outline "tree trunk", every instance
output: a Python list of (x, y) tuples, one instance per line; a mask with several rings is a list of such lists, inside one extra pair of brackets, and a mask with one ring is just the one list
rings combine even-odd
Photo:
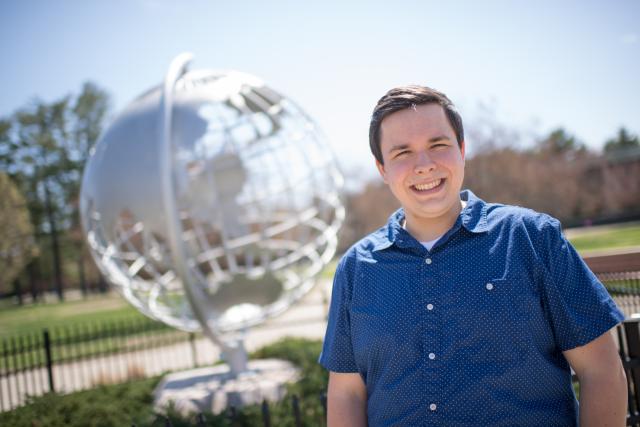
[(64, 300), (62, 277), (62, 273), (59, 242), (58, 239), (58, 234), (55, 222), (53, 209), (50, 191), (47, 182), (44, 183), (45, 195), (45, 200), (48, 223), (49, 223), (51, 235), (54, 273), (54, 283), (56, 292), (60, 301)]
[(13, 284), (14, 292), (17, 298), (18, 305), (22, 306), (23, 305), (23, 301), (21, 283), (19, 277), (16, 277), (13, 282)]
[(29, 278), (30, 292), (32, 300), (32, 303), (36, 303), (39, 299), (38, 284), (38, 280), (37, 263), (38, 262), (37, 258), (31, 260), (29, 264), (27, 269)]
[(82, 242), (79, 242), (77, 246), (78, 246), (78, 269), (80, 284), (81, 291), (84, 298), (86, 298), (88, 294), (85, 271), (84, 260), (83, 253), (84, 255), (84, 246)]
[(106, 293), (108, 290), (108, 285), (102, 274), (100, 274), (99, 279), (99, 289), (101, 293)]

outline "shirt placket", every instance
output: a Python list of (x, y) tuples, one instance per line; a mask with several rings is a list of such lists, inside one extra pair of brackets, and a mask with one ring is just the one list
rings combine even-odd
[(422, 295), (422, 303), (423, 345), (423, 366), (425, 418), (425, 425), (439, 425), (441, 420), (440, 416), (442, 403), (441, 386), (442, 371), (441, 352), (440, 321), (441, 315), (437, 290), (438, 258), (428, 251), (421, 261)]

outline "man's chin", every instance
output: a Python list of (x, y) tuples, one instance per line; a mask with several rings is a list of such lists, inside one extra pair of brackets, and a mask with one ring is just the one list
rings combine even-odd
[(413, 211), (413, 214), (417, 220), (434, 221), (451, 219), (452, 218), (456, 218), (461, 210), (461, 206), (459, 198), (448, 203), (441, 202), (439, 203), (422, 204), (419, 208)]

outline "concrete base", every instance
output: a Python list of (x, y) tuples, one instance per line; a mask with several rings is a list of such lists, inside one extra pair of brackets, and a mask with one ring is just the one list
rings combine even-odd
[(248, 366), (249, 371), (242, 373), (235, 377), (230, 374), (229, 368), (225, 365), (196, 369), (170, 374), (164, 377), (154, 391), (154, 408), (161, 412), (172, 403), (177, 410), (183, 415), (204, 412), (220, 413), (230, 406), (239, 407), (246, 405), (261, 403), (263, 400), (274, 401), (280, 400), (285, 394), (285, 384), (298, 379), (298, 371), (290, 362), (272, 359), (249, 361)]

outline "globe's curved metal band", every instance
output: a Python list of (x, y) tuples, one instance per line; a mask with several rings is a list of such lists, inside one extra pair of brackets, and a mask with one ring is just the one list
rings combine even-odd
[(187, 54), (173, 61), (163, 84), (152, 88), (134, 100), (103, 133), (85, 167), (80, 201), (83, 223), (92, 255), (103, 274), (131, 304), (148, 316), (184, 331), (201, 331), (223, 350), (225, 359), (233, 365), (233, 353), (242, 356), (241, 346), (233, 342), (248, 328), (282, 312), (312, 288), (316, 276), (337, 251), (337, 232), (346, 215), (339, 194), (344, 182), (336, 159), (321, 130), (299, 106), (254, 76), (236, 71), (186, 70), (192, 56)]
[(174, 186), (173, 159), (174, 150), (171, 131), (174, 87), (179, 78), (184, 74), (193, 57), (192, 53), (184, 53), (173, 59), (165, 78), (160, 105), (160, 112), (161, 116), (159, 122), (162, 147), (159, 151), (162, 182), (162, 189), (163, 201), (167, 223), (168, 237), (171, 255), (177, 274), (181, 280), (184, 290), (192, 309), (194, 316), (200, 324), (204, 334), (220, 347), (227, 356), (231, 370), (236, 373), (246, 370), (246, 355), (238, 354), (240, 343), (236, 342), (230, 345), (224, 342), (213, 330), (208, 323), (207, 311), (213, 310), (206, 303), (207, 299), (203, 289), (196, 285), (187, 264), (187, 259), (181, 236), (183, 231), (180, 221), (178, 209), (175, 202), (176, 198)]

